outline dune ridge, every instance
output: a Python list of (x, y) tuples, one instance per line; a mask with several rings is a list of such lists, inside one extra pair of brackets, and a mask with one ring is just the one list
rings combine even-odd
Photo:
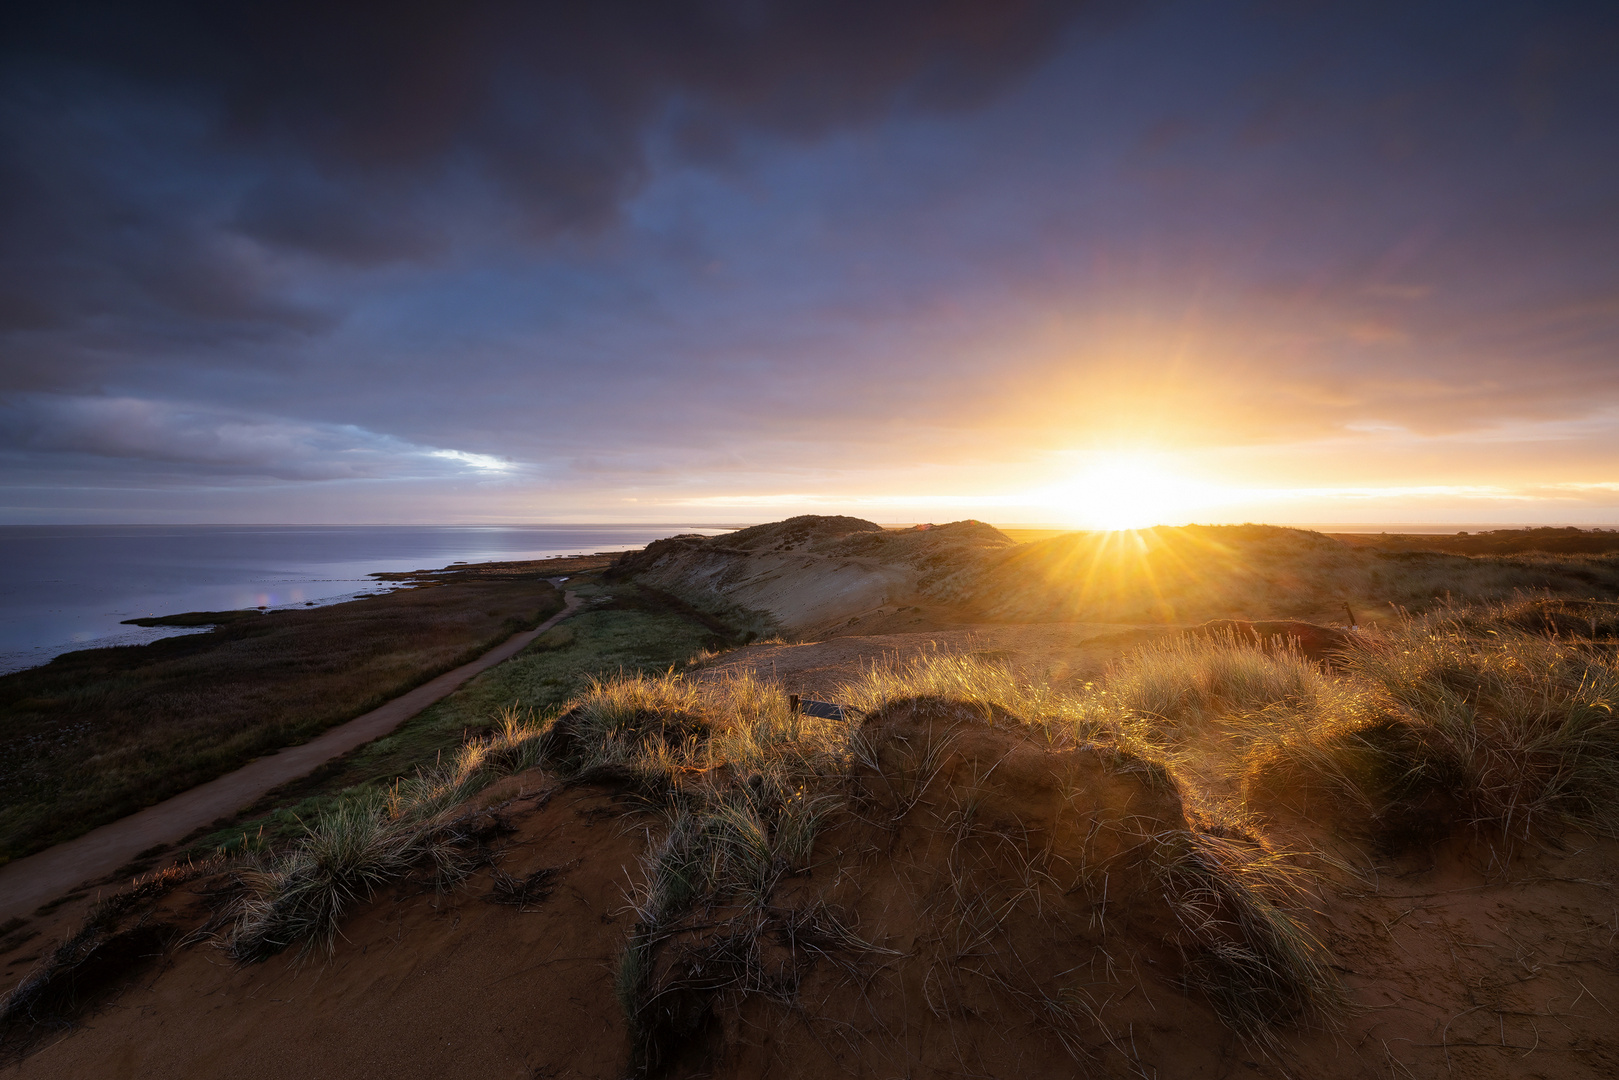
[(761, 637), (776, 633), (804, 641), (846, 634), (894, 633), (983, 622), (1199, 623), (1217, 619), (1347, 621), (1388, 618), (1395, 609), (1424, 610), (1451, 597), (1500, 602), (1525, 593), (1584, 599), (1619, 597), (1619, 552), (1610, 549), (1560, 554), (1530, 551), (1468, 555), (1406, 548), (1386, 550), (1301, 529), (1259, 525), (1159, 527), (1131, 532), (1078, 532), (1020, 544), (983, 522), (965, 521), (920, 529), (886, 530), (869, 521), (845, 517), (800, 517), (719, 537), (675, 537), (619, 559), (612, 573), (643, 582), (746, 623)]

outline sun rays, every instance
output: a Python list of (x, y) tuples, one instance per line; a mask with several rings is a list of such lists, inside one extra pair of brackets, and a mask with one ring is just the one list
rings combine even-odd
[(1053, 516), (1077, 527), (1095, 530), (1137, 530), (1163, 524), (1183, 524), (1190, 520), (1195, 511), (1217, 501), (1221, 490), (1212, 485), (1183, 477), (1149, 454), (1120, 454), (1098, 458), (1068, 481), (1053, 486), (1043, 494)]

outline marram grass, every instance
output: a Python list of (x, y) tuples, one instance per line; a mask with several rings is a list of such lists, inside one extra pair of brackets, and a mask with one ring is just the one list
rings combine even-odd
[(465, 860), (457, 828), (459, 809), (466, 800), (500, 775), (529, 767), (535, 762), (545, 725), (510, 709), (500, 719), (500, 728), (492, 735), (469, 742), (451, 758), (398, 783), (384, 795), (346, 801), (308, 824), (305, 834), (283, 852), (252, 857), (237, 872), (239, 886), (225, 943), (234, 957), (244, 960), (260, 959), (294, 945), (332, 950), (345, 912), (385, 884), (428, 862), (441, 883), (452, 883), (465, 873)]
[(872, 668), (838, 693), (852, 719), (828, 720), (793, 712), (780, 685), (751, 676), (702, 680), (671, 673), (595, 680), (553, 724), (508, 714), (499, 730), (371, 803), (353, 804), (312, 823), (300, 844), (248, 868), (230, 946), (245, 959), (294, 944), (331, 946), (345, 910), (387, 880), (426, 865), (444, 882), (463, 872), (454, 829), (458, 806), (497, 775), (539, 765), (569, 778), (614, 777), (661, 814), (631, 896), (638, 922), (617, 974), (617, 992), (635, 1024), (660, 941), (694, 911), (714, 907), (763, 913), (783, 875), (812, 865), (819, 827), (846, 802), (850, 768), (871, 755), (859, 736), (859, 717), (912, 697), (948, 699), (979, 711), (989, 723), (1020, 725), (1053, 748), (1113, 747), (1179, 785), (1187, 803), (1212, 808), (1190, 831), (1164, 833), (1151, 856), (1182, 927), (1191, 983), (1206, 993), (1233, 1026), (1255, 1035), (1279, 1021), (1331, 1017), (1343, 994), (1302, 901), (1309, 878), (1299, 858), (1272, 850), (1253, 834), (1238, 778), (1279, 764), (1307, 774), (1370, 814), (1424, 786), (1443, 788), (1478, 825), (1516, 835), (1568, 821), (1610, 830), (1619, 828), (1619, 679), (1612, 648), (1526, 631), (1520, 613), (1504, 609), (1433, 614), (1364, 635), (1329, 669), (1291, 651), (1228, 639), (1174, 640), (1126, 655), (1094, 682), (1059, 688), (1007, 666), (943, 652)]

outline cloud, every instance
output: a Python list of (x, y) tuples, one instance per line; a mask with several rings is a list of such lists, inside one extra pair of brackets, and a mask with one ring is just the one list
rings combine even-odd
[(92, 468), (107, 468), (110, 463), (156, 463), (201, 476), (228, 476), (313, 481), (507, 475), (521, 471), (521, 465), (492, 455), (415, 445), (404, 440), (351, 425), (324, 425), (187, 404), (122, 397), (101, 398), (33, 395), (0, 411), (0, 449), (16, 454), (70, 455), (93, 459)]
[[(488, 0), (425, 6), (300, 0), (278, 5), (22, 1), (0, 9), (0, 388), (0, 423), (14, 480), (50, 486), (56, 462), (127, 479), (141, 461), (179, 477), (285, 477), (289, 507), (303, 478), (433, 476), (440, 492), (543, 471), (523, 512), (549, 513), (563, 490), (602, 498), (839, 490), (838, 471), (895, 477), (914, 465), (940, 470), (923, 490), (947, 490), (970, 467), (982, 490), (1044, 452), (1132, 439), (1200, 449), (1346, 440), (1274, 486), (1438, 485), (1487, 484), (1552, 460), (1539, 444), (1487, 453), (1501, 431), (1599, 414), (1619, 401), (1619, 277), (1615, 277), (1619, 9), (1594, 5), (1226, 6), (1179, 0), (1133, 3), (709, 0), (598, 4)], [(1558, 454), (1600, 458), (1612, 424), (1584, 425)], [(1422, 446), (1373, 468), (1368, 447)]]
[[(273, 5), (218, 5), (172, 0), (63, 4), (13, 3), (0, 31), (13, 89), (78, 83), (109, 99), (121, 84), (190, 105), (225, 145), (264, 147), (313, 163), (328, 187), (295, 176), (261, 186), (235, 223), (255, 236), (354, 258), (387, 258), (399, 253), (364, 223), (377, 198), (409, 192), (409, 179), (472, 167), (521, 205), (526, 226), (540, 232), (605, 222), (646, 177), (645, 135), (655, 124), (673, 123), (676, 143), (707, 155), (743, 130), (766, 130), (803, 139), (874, 119), (897, 107), (928, 112), (980, 105), (1060, 44), (1065, 26), (1102, 5), (1063, 0), (986, 4), (973, 0), (899, 0), (878, 4), (844, 0), (688, 0), (618, 4), (489, 0), (410, 6), (353, 0), (299, 0)], [(312, 226), (341, 220), (340, 205), (355, 211), (358, 227), (331, 231)]]
[(942, 115), (976, 107), (1005, 91), (1061, 46), (1076, 21), (1103, 22), (1130, 7), (1128, 0), (1026, 0), (996, 5), (970, 0), (757, 0), (665, 0), (612, 4), (494, 0), (404, 6), (367, 0), (299, 0), (273, 5), (220, 5), (181, 0), (20, 1), (0, 8), (0, 341), (7, 354), (0, 390), (86, 391), (133, 357), (160, 353), (171, 366), (262, 365), (264, 354), (296, 352), (340, 326), (354, 303), (344, 274), (442, 262), (469, 248), (542, 249), (561, 237), (594, 237), (619, 221), (622, 204), (653, 179), (652, 145), (711, 164), (752, 134), (806, 142), (895, 114)]

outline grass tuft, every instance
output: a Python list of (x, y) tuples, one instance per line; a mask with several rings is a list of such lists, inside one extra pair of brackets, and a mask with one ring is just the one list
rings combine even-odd
[[(1158, 833), (1141, 857), (1177, 920), (1188, 984), (1207, 995), (1230, 1026), (1261, 1041), (1280, 1023), (1328, 1022), (1345, 1000), (1304, 902), (1311, 878), (1300, 855), (1274, 850), (1252, 799), (1257, 774), (1304, 775), (1330, 792), (1329, 810), (1389, 822), (1424, 792), (1441, 791), (1475, 820), (1518, 836), (1561, 821), (1619, 830), (1619, 675), (1611, 647), (1572, 634), (1572, 624), (1523, 605), (1432, 613), (1364, 634), (1331, 669), (1288, 649), (1225, 636), (1160, 642), (1119, 660), (1097, 682), (1061, 688), (982, 658), (941, 653), (873, 668), (837, 694), (853, 715), (870, 715), (909, 701), (946, 702), (1057, 751), (1083, 747), (1180, 795), (1191, 826)], [(540, 764), (576, 781), (614, 777), (660, 815), (631, 893), (637, 923), (616, 972), (616, 991), (635, 1032), (641, 1066), (667, 1060), (713, 993), (784, 993), (791, 980), (762, 976), (756, 953), (760, 933), (791, 931), (771, 902), (785, 878), (810, 868), (827, 817), (850, 804), (849, 774), (887, 762), (854, 723), (794, 713), (781, 686), (749, 675), (702, 681), (670, 672), (594, 678), (553, 723), (508, 710), (491, 733), (372, 801), (356, 800), (314, 822), (300, 844), (246, 868), (231, 947), (245, 959), (297, 944), (331, 949), (343, 912), (386, 881), (424, 867), (441, 883), (456, 881), (468, 865), (459, 807), (494, 776)], [(942, 730), (888, 778), (901, 808), (916, 803), (952, 752), (952, 733)], [(520, 905), (547, 883), (496, 876), (493, 899)], [(977, 836), (977, 793), (968, 791), (942, 827)], [(1030, 878), (1008, 896), (1039, 903), (1039, 883)], [(1061, 1003), (1060, 987), (1044, 987), (1047, 1000)]]
[(1364, 640), (1347, 658), (1344, 684), (1353, 692), (1353, 705), (1294, 726), (1255, 760), (1258, 770), (1292, 769), (1325, 784), (1331, 793), (1367, 809), (1374, 816), (1398, 818), (1400, 808), (1425, 795), (1455, 804), (1466, 820), (1515, 838), (1528, 838), (1543, 829), (1570, 823), (1612, 834), (1619, 833), (1619, 675), (1611, 647), (1525, 629), (1525, 605), (1507, 605), (1496, 609), (1443, 612), (1402, 622)]
[(448, 760), (399, 782), (384, 795), (344, 800), (310, 824), (301, 840), (277, 854), (253, 856), (235, 872), (239, 886), (226, 943), (231, 955), (242, 961), (258, 961), (296, 944), (332, 952), (344, 913), (384, 884), (422, 866), (430, 866), (435, 881), (441, 885), (457, 883), (470, 868), (468, 822), (474, 815), (459, 813), (466, 800), (497, 777), (529, 766), (538, 758), (546, 724), (508, 710), (495, 733), (470, 742)]
[(1173, 832), (1157, 837), (1159, 872), (1183, 930), (1188, 953), (1186, 975), (1189, 986), (1206, 994), (1226, 1022), (1243, 1034), (1262, 1037), (1276, 1024), (1301, 1020), (1330, 1021), (1345, 1003), (1344, 991), (1330, 964), (1330, 955), (1309, 928), (1301, 903), (1310, 877), (1291, 854), (1272, 852), (1256, 842), (1201, 832)]

